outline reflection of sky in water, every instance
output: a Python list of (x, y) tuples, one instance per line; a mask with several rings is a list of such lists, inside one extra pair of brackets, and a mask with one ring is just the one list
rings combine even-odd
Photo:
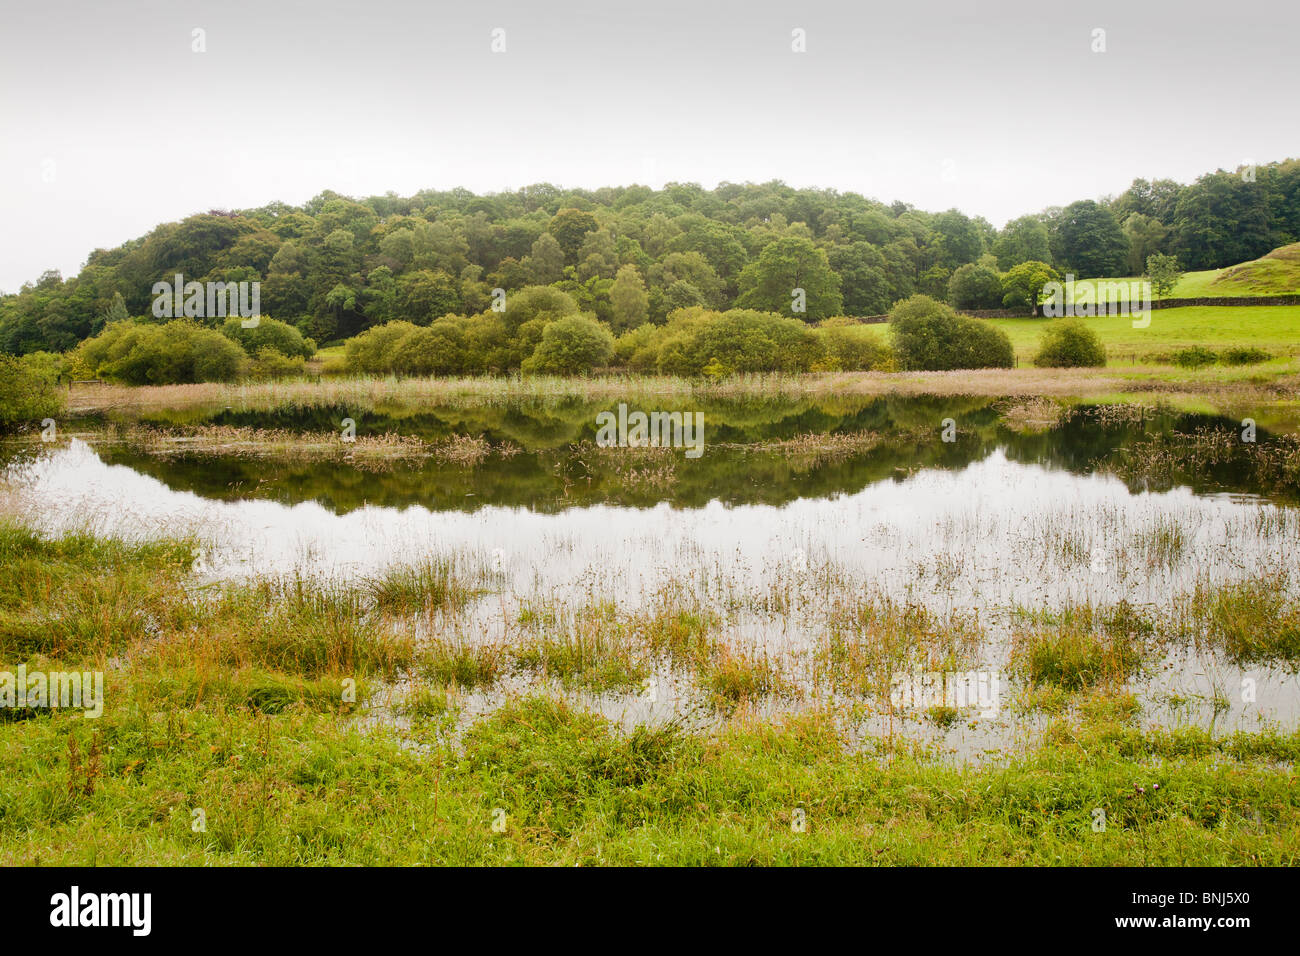
[[(369, 507), (338, 515), (312, 502), (290, 506), (266, 500), (217, 501), (178, 491), (126, 467), (105, 465), (88, 445), (77, 441), (8, 471), (10, 482), (30, 520), (48, 531), (77, 526), (120, 535), (197, 533), (211, 546), (203, 570), (216, 578), (304, 571), (348, 578), (427, 555), (452, 554), (490, 570), (496, 548), (504, 552), (504, 587), (514, 600), (549, 596), (569, 601), (613, 600), (629, 608), (651, 598), (659, 585), (676, 580), (707, 601), (762, 600), (774, 587), (791, 585), (800, 596), (792, 618), (738, 621), (728, 638), (770, 646), (807, 644), (825, 607), (812, 580), (827, 570), (862, 591), (869, 588), (943, 612), (979, 608), (986, 617), (995, 659), (1008, 636), (996, 613), (1018, 603), (1032, 608), (1084, 601), (1164, 605), (1199, 580), (1223, 582), (1295, 566), (1300, 523), (1295, 512), (1240, 496), (1199, 497), (1184, 489), (1134, 495), (1117, 479), (1011, 463), (1000, 451), (960, 471), (925, 470), (901, 481), (883, 481), (848, 495), (785, 504), (636, 509), (600, 505), (547, 514), (490, 506), (470, 513)], [(1275, 718), (1295, 722), (1296, 681), (1284, 674), (1239, 669), (1197, 656), (1157, 675), (1144, 697), (1156, 702), (1170, 687), (1210, 697), (1217, 687), (1235, 704), (1219, 724), (1240, 725), (1250, 716), (1235, 706), (1243, 673), (1258, 679), (1260, 701)], [(474, 629), (500, 630), (503, 603), (494, 598)], [(1151, 543), (1176, 528), (1186, 536), (1184, 546), (1163, 554)]]

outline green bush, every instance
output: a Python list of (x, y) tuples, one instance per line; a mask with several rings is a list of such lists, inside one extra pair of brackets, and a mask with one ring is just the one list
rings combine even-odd
[[(748, 310), (732, 310), (721, 313), (695, 308), (674, 313), (656, 341), (646, 350), (654, 353), (654, 370), (666, 374), (698, 376), (713, 362), (714, 375), (771, 371), (788, 372), (808, 371), (826, 359), (826, 347), (822, 338), (803, 321), (771, 313)], [(649, 355), (644, 351), (633, 356), (633, 367), (648, 361)]]
[(526, 373), (569, 375), (588, 372), (595, 367), (607, 365), (614, 352), (614, 339), (608, 329), (593, 318), (575, 314), (545, 324), (540, 341), (532, 355), (522, 363), (521, 370)]
[(261, 316), (256, 327), (246, 329), (239, 318), (230, 318), (219, 328), (223, 335), (240, 345), (248, 355), (254, 355), (264, 348), (268, 347), (287, 357), (299, 356), (304, 359), (309, 359), (315, 354), (316, 348), (314, 341), (303, 336), (297, 328), (281, 321)]
[(34, 353), (21, 358), (0, 353), (0, 431), (7, 431), (28, 423), (38, 424), (44, 419), (59, 414), (64, 406), (64, 393), (57, 385), (57, 374), (52, 378), (49, 373), (48, 363), (45, 358), (51, 353)]
[(1206, 366), (1214, 363), (1218, 357), (1214, 351), (1202, 346), (1193, 346), (1176, 352), (1172, 355), (1174, 363), (1181, 367), (1188, 368), (1197, 368)]
[(1106, 363), (1106, 353), (1098, 335), (1083, 320), (1075, 318), (1055, 321), (1046, 326), (1040, 342), (1040, 348), (1033, 361), (1038, 367), (1103, 367)]
[(216, 330), (201, 326), (189, 319), (179, 319), (160, 324), (123, 320), (110, 323), (100, 334), (81, 343), (70, 358), (70, 364), (101, 378), (133, 385), (154, 385), (236, 380), (247, 372), (249, 361), (241, 346)]
[(1266, 351), (1252, 347), (1234, 347), (1224, 350), (1220, 355), (1220, 360), (1226, 365), (1244, 365), (1255, 364), (1269, 360), (1272, 356)]
[(250, 377), (257, 379), (276, 379), (302, 375), (305, 371), (305, 359), (300, 355), (290, 357), (270, 346), (262, 346), (253, 356), (249, 373)]
[(834, 371), (862, 371), (887, 369), (893, 366), (892, 351), (882, 337), (865, 324), (841, 323), (831, 318), (823, 323), (816, 331), (823, 343), (826, 355), (821, 367)]
[(949, 306), (924, 295), (915, 295), (896, 304), (889, 318), (895, 354), (902, 367), (911, 370), (946, 370), (976, 368), (1010, 368), (1014, 363), (1014, 353), (1009, 339), (1003, 331), (980, 320), (960, 316)]

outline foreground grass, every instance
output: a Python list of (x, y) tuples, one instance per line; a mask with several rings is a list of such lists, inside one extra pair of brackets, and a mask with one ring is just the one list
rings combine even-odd
[(673, 726), (617, 734), (601, 719), (550, 700), (528, 698), (503, 708), (471, 729), (462, 753), (437, 745), (416, 750), (385, 729), (360, 732), (337, 718), (297, 711), (271, 718), (234, 707), (151, 713), (147, 706), (92, 722), (75, 717), (38, 718), (5, 727), (0, 744), (0, 864), (793, 864), (1293, 864), (1300, 860), (1300, 797), (1293, 771), (1275, 765), (1300, 753), (1300, 736), (1244, 735), (1216, 742), (1199, 732), (1144, 735), (1120, 725), (1056, 725), (1043, 747), (999, 767), (957, 769), (883, 745), (874, 752), (849, 752), (829, 717), (814, 715), (775, 726), (740, 722), (712, 738), (688, 734)]
[[(440, 562), (393, 570), (353, 590), (293, 580), (203, 590), (189, 576), (194, 551), (187, 541), (134, 544), (77, 535), (47, 541), (18, 526), (0, 525), (0, 668), (102, 669), (107, 683), (103, 716), (89, 720), (74, 710), (0, 710), (0, 864), (698, 864), (811, 863), (948, 864), (1290, 864), (1300, 861), (1300, 795), (1294, 771), (1300, 733), (1252, 732), (1216, 740), (1201, 730), (1141, 732), (1129, 696), (1100, 690), (1133, 666), (1128, 635), (1146, 630), (1132, 612), (1033, 619), (1024, 664), (1041, 690), (1081, 696), (1024, 751), (982, 766), (956, 766), (902, 738), (886, 736), (852, 744), (841, 714), (817, 707), (797, 717), (759, 721), (749, 704), (787, 691), (783, 676), (766, 657), (740, 655), (717, 642), (715, 619), (702, 609), (672, 605), (625, 618), (601, 604), (561, 620), (552, 608), (529, 609), (521, 623), (537, 640), (515, 648), (415, 639), (391, 613), (410, 611), (428, 621), (469, 596), (475, 583)], [(519, 666), (598, 690), (642, 681), (651, 652), (697, 668), (703, 691), (727, 717), (709, 732), (671, 723), (621, 730), (601, 717), (550, 697), (518, 695), (457, 733), (461, 691), (491, 685)], [(913, 609), (857, 604), (836, 609), (838, 632), (825, 657), (852, 683), (878, 684), (882, 663), (923, 651), (942, 657), (960, 653), (976, 632), (970, 623), (936, 621)], [(1295, 609), (1259, 586), (1195, 596), (1187, 614), (1213, 643), (1255, 640), (1243, 653), (1295, 653)], [(374, 684), (404, 676), (423, 681), (392, 718), (367, 703)], [(1097, 628), (1124, 641), (1095, 647), (1087, 635)], [(1266, 618), (1282, 622), (1264, 645), (1257, 634)]]

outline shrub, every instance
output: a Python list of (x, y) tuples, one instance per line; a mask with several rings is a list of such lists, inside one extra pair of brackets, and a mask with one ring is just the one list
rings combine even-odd
[(253, 379), (274, 379), (302, 375), (305, 370), (305, 359), (300, 355), (290, 357), (270, 346), (262, 346), (253, 356), (249, 373)]
[(705, 367), (713, 364), (714, 371), (723, 374), (773, 371), (788, 372), (808, 371), (826, 358), (826, 347), (821, 337), (803, 321), (771, 313), (748, 310), (732, 310), (722, 313), (689, 308), (673, 314), (657, 344), (657, 371), (665, 374), (702, 375)]
[(607, 365), (614, 351), (614, 339), (608, 329), (593, 318), (576, 314), (545, 324), (541, 339), (532, 355), (522, 363), (521, 370), (526, 373), (569, 375), (589, 371), (594, 367)]
[(1040, 348), (1033, 361), (1038, 367), (1102, 367), (1107, 363), (1105, 350), (1096, 332), (1081, 319), (1065, 319), (1050, 323), (1045, 329), (1040, 342)]
[(240, 346), (216, 330), (203, 327), (188, 319), (176, 319), (160, 325), (129, 320), (111, 322), (99, 335), (80, 343), (69, 362), (102, 378), (134, 385), (191, 383), (209, 381), (232, 381), (242, 376), (248, 369), (248, 358)]
[(1010, 368), (1014, 362), (1014, 355), (1009, 338), (1003, 331), (980, 320), (959, 316), (952, 308), (925, 295), (915, 295), (896, 304), (889, 318), (895, 353), (902, 367), (912, 370), (948, 370), (970, 368)]
[(887, 369), (894, 363), (892, 353), (885, 340), (867, 325), (842, 323), (830, 324), (833, 320), (827, 320), (816, 332), (822, 340), (827, 355), (822, 365), (828, 370), (845, 371), (861, 371)]
[(1233, 347), (1221, 352), (1220, 359), (1223, 363), (1229, 365), (1242, 365), (1255, 364), (1269, 360), (1272, 356), (1266, 351), (1252, 347)]
[(57, 377), (50, 378), (46, 361), (37, 357), (50, 353), (34, 353), (23, 358), (0, 354), (0, 432), (28, 422), (37, 423), (46, 418), (56, 416), (64, 408), (64, 394), (57, 384)]
[(241, 346), (247, 354), (254, 355), (264, 348), (270, 348), (287, 357), (299, 356), (307, 360), (315, 354), (316, 346), (312, 340), (303, 336), (297, 328), (281, 321), (261, 316), (256, 327), (246, 329), (239, 318), (228, 319), (220, 328), (221, 333)]
[(1190, 368), (1197, 368), (1206, 366), (1214, 363), (1217, 357), (1214, 351), (1202, 346), (1193, 346), (1176, 352), (1172, 355), (1174, 363), (1181, 367)]

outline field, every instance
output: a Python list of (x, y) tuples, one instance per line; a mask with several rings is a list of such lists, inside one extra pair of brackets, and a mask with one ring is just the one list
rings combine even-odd
[[(1166, 294), (1154, 298), (1193, 298), (1283, 295), (1300, 294), (1300, 242), (1279, 248), (1259, 259), (1220, 269), (1183, 273), (1176, 285)], [(1120, 278), (1076, 280), (1074, 289), (1091, 288), (1096, 302), (1095, 288), (1098, 283), (1117, 282), (1126, 284), (1143, 281), (1141, 277), (1124, 277)]]

